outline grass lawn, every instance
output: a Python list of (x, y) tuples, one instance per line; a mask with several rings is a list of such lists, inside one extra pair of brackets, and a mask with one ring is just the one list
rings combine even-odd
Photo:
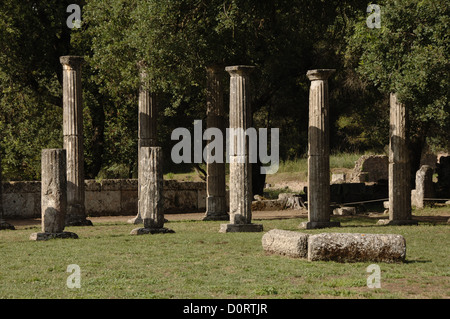
[[(375, 226), (376, 220), (366, 217), (341, 217), (342, 227), (322, 230), (304, 230), (309, 233), (330, 232), (397, 233), (406, 237), (407, 249), (406, 262), (398, 264), (378, 263), (381, 270), (381, 288), (367, 288), (367, 268), (371, 263), (312, 262), (275, 255), (266, 255), (262, 249), (261, 240), (263, 233), (218, 233), (220, 221), (175, 221), (166, 223), (167, 227), (175, 230), (175, 234), (132, 236), (128, 234), (135, 226), (122, 222), (98, 223), (91, 227), (67, 227), (66, 230), (76, 232), (80, 239), (57, 239), (41, 242), (28, 240), (30, 233), (40, 231), (37, 227), (0, 231), (0, 298), (222, 298), (450, 298), (450, 270), (449, 266), (450, 246), (450, 225), (420, 222), (419, 226)], [(255, 220), (254, 223), (263, 223), (265, 232), (274, 228), (294, 230), (305, 218), (274, 220)], [(78, 264), (81, 270), (81, 288), (70, 289), (65, 285), (69, 274), (66, 267), (71, 264)]]

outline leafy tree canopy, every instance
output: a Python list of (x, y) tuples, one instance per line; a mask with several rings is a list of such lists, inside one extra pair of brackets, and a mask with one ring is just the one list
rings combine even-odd
[(348, 64), (356, 67), (357, 72), (367, 81), (378, 87), (380, 91), (386, 94), (396, 92), (400, 100), (407, 104), (410, 114), (411, 124), (415, 130), (411, 130), (413, 140), (418, 139), (423, 141), (426, 136), (433, 137), (441, 137), (441, 142), (448, 146), (450, 131), (450, 84), (449, 79), (450, 61), (449, 50), (450, 2), (443, 0), (398, 0), (394, 1), (380, 1), (381, 11), (381, 28), (375, 28), (371, 29), (366, 26), (366, 21), (362, 19), (355, 24), (353, 33), (348, 37), (347, 58)]

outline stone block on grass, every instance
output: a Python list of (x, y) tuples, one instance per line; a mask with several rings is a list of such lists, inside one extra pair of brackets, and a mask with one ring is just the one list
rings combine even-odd
[(308, 239), (308, 260), (313, 261), (323, 260), (324, 261), (351, 262), (364, 262), (368, 261), (375, 262), (404, 262), (406, 254), (406, 242), (403, 236), (395, 234), (372, 234), (350, 233), (320, 233), (322, 234), (310, 235)]
[(296, 258), (307, 258), (307, 254), (308, 250), (307, 248), (308, 240), (309, 235), (304, 233), (277, 229), (273, 229), (263, 235), (262, 239), (262, 243), (263, 249), (267, 252), (275, 254), (284, 255)]

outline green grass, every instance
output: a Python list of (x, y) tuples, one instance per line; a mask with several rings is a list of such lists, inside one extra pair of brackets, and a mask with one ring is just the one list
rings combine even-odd
[[(307, 157), (301, 158), (290, 160), (280, 161), (277, 173), (268, 176), (266, 179), (274, 181), (291, 180), (306, 181), (308, 168)], [(364, 154), (352, 153), (337, 153), (330, 155), (330, 170), (333, 172), (338, 172), (345, 170), (354, 169), (355, 161)], [(201, 181), (197, 171), (193, 170), (189, 172), (181, 173), (168, 172), (164, 176), (165, 179), (173, 179), (183, 181)], [(226, 163), (226, 171), (227, 179), (228, 181), (229, 169), (229, 165)], [(199, 165), (206, 171), (206, 165), (204, 164)]]
[[(40, 231), (37, 227), (0, 232), (0, 298), (297, 298), (450, 298), (449, 275), (449, 226), (422, 223), (418, 226), (375, 226), (376, 220), (365, 217), (340, 218), (342, 228), (304, 231), (309, 233), (332, 232), (397, 233), (405, 236), (407, 244), (407, 259), (405, 263), (397, 264), (378, 263), (381, 269), (381, 289), (369, 289), (366, 285), (367, 276), (366, 269), (370, 262), (358, 263), (314, 262), (274, 255), (266, 255), (262, 249), (261, 240), (263, 233), (218, 233), (220, 222), (182, 221), (166, 223), (166, 227), (176, 230), (175, 234), (132, 236), (128, 234), (134, 226), (124, 223), (99, 223), (89, 227), (67, 227), (66, 230), (76, 232), (80, 239), (56, 239), (44, 242), (35, 242), (28, 239), (30, 233)], [(274, 228), (296, 230), (299, 223), (306, 219), (254, 220), (264, 225), (264, 232)], [(78, 264), (81, 270), (81, 289), (68, 289), (65, 283), (69, 275), (66, 271), (68, 264)]]
[[(355, 167), (355, 161), (359, 159), (363, 154), (349, 153), (337, 153), (330, 155), (330, 169), (340, 168), (351, 169)], [(306, 174), (308, 169), (307, 157), (303, 158), (296, 159), (292, 160), (282, 161), (281, 160), (279, 168), (278, 173), (300, 173), (302, 172)]]

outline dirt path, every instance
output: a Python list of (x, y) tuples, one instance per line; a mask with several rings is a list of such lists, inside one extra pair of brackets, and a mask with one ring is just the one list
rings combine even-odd
[[(275, 219), (303, 218), (307, 218), (307, 210), (281, 210), (279, 211), (252, 211), (252, 219), (260, 219), (264, 220)], [(170, 221), (193, 220), (202, 220), (205, 214), (203, 213), (185, 213), (181, 214), (165, 214), (165, 218)], [(13, 225), (18, 229), (23, 229), (23, 228), (39, 226), (41, 223), (41, 218), (36, 218), (32, 219), (8, 220), (6, 221)], [(94, 223), (113, 222), (126, 222), (135, 216), (103, 216), (101, 217), (89, 217), (88, 219)], [(413, 216), (413, 219), (421, 222), (440, 223), (446, 224), (450, 216), (450, 214), (444, 214), (441, 216)], [(368, 215), (356, 215), (376, 219), (387, 218), (387, 215), (372, 213)]]
[[(281, 211), (256, 211), (252, 212), (252, 219), (276, 219), (297, 218), (301, 217), (306, 218), (307, 214), (306, 210), (285, 210)], [(165, 214), (165, 218), (170, 221), (189, 220), (200, 220), (204, 217), (205, 213), (185, 213), (181, 214)], [(100, 217), (89, 217), (88, 219), (94, 223), (111, 222), (126, 222), (135, 216), (102, 216)], [(13, 225), (17, 228), (24, 228), (28, 227), (37, 226), (41, 224), (41, 218), (34, 218), (32, 219), (5, 220), (9, 223)]]

